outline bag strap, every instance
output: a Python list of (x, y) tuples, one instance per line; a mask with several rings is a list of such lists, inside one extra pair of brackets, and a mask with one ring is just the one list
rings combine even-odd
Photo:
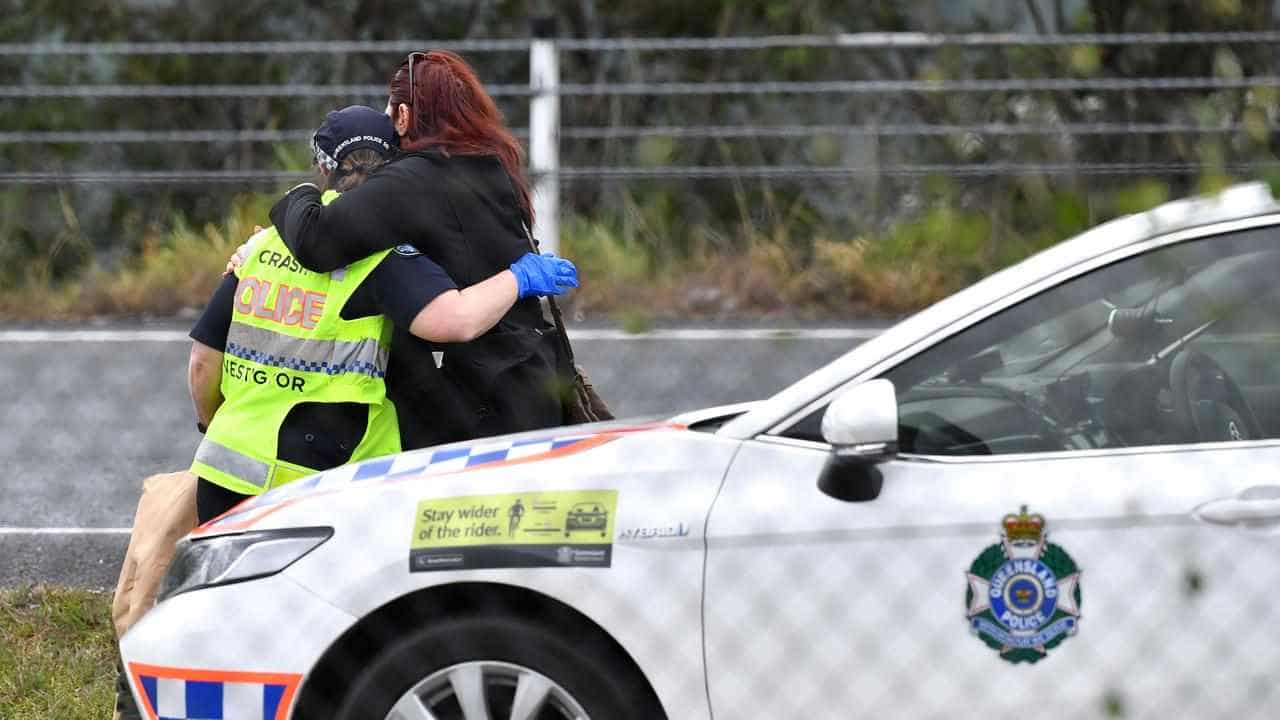
[[(567, 334), (561, 311), (554, 297), (547, 295), (546, 300), (550, 310), (554, 324), (557, 329), (561, 347), (567, 358), (571, 368), (576, 368), (573, 351)], [(527, 224), (522, 224), (531, 249), (535, 254), (539, 253), (538, 241), (533, 237)]]

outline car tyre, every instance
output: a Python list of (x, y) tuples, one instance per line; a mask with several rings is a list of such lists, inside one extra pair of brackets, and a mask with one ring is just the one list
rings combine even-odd
[[(529, 717), (548, 718), (573, 717), (580, 712), (592, 720), (653, 720), (666, 717), (647, 683), (620, 654), (621, 650), (595, 632), (570, 632), (522, 617), (495, 615), (449, 618), (412, 631), (378, 655), (355, 681), (334, 718), (338, 720), (363, 720), (408, 717), (434, 717), (440, 720), (474, 720), (464, 712), (448, 678), (459, 673), (484, 673), (484, 692), (491, 717), (507, 717), (519, 683), (549, 681), (556, 689), (548, 695), (542, 711)], [(399, 703), (413, 704), (411, 697), (419, 698), (427, 712), (392, 713)]]

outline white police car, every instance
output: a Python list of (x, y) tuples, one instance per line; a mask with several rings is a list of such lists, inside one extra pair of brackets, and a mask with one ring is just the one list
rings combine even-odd
[(1280, 208), (1262, 186), (1244, 186), (1111, 222), (998, 274), (911, 318), (766, 401), (646, 423), (586, 426), (418, 451), (328, 471), (248, 502), (184, 540), (158, 606), (121, 640), (122, 653), (136, 696), (151, 719), (327, 718), (397, 720), (803, 718), (970, 716), (1275, 717), (1280, 711), (1274, 592), (1280, 581), (1280, 271)]

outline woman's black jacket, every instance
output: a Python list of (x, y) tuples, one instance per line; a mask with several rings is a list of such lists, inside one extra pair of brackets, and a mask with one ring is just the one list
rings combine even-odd
[[(316, 272), (329, 272), (385, 249), (411, 245), (442, 266), (460, 288), (475, 284), (503, 270), (529, 250), (521, 212), (510, 177), (495, 156), (451, 156), (431, 151), (399, 156), (327, 206), (320, 203), (320, 192), (311, 186), (298, 186), (273, 207), (270, 218), (299, 263)], [(552, 332), (535, 297), (518, 301), (497, 326), (469, 344), (432, 344), (400, 332), (393, 342), (390, 377), (402, 380), (388, 389), (401, 418), (402, 443), (406, 448), (558, 425), (562, 422)], [(443, 366), (438, 370), (430, 352), (443, 350)]]

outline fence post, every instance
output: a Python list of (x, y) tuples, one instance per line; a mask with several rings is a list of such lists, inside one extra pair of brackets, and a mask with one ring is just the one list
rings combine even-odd
[(530, 83), (532, 94), (530, 103), (529, 136), (529, 153), (531, 173), (535, 179), (531, 200), (536, 218), (533, 230), (544, 252), (558, 252), (558, 203), (559, 77), (555, 19), (551, 16), (536, 17), (532, 23), (532, 40), (530, 48)]

